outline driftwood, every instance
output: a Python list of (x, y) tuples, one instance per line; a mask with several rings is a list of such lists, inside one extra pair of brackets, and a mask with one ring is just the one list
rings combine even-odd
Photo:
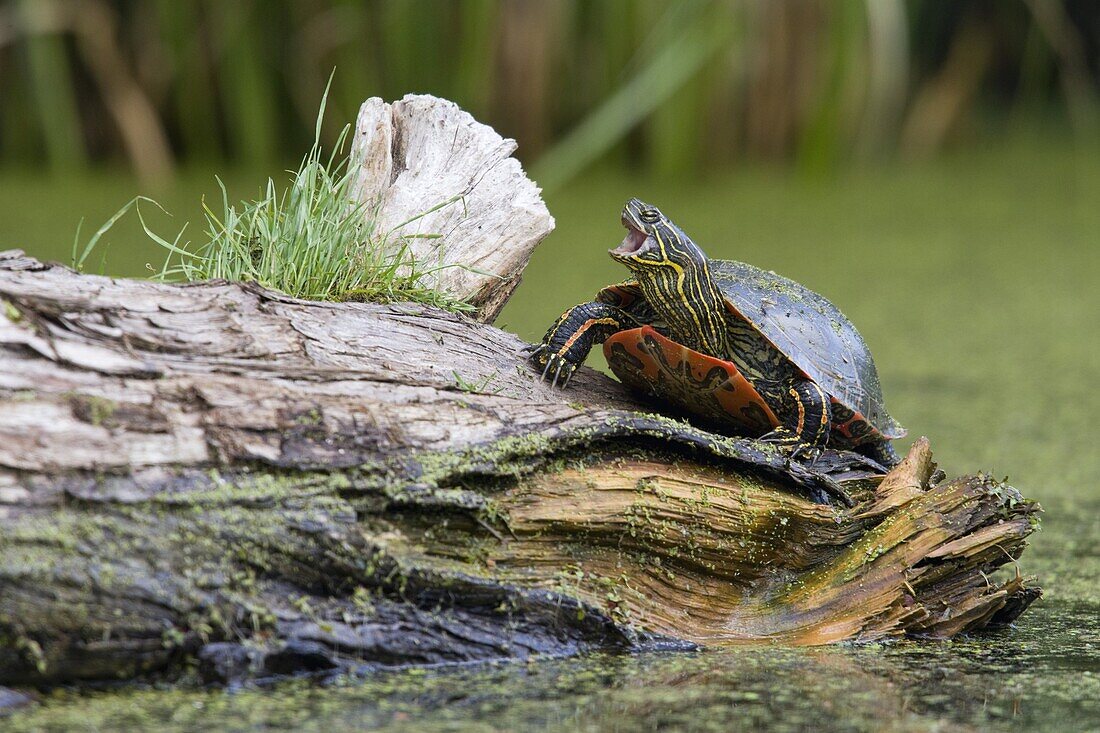
[(502, 138), (494, 129), (479, 122), (452, 102), (429, 95), (409, 95), (390, 105), (375, 97), (365, 101), (360, 110), (355, 128), (353, 155), (358, 165), (357, 195), (370, 219), (377, 219), (378, 230), (403, 235), (400, 241), (423, 267), (434, 269), (424, 281), (476, 306), (479, 320), (491, 322), (513, 292), (534, 249), (555, 226), (536, 185), (526, 177), (518, 160), (511, 156), (518, 146), (514, 140)]
[[(804, 644), (913, 635), (939, 637), (1011, 622), (1039, 593), (1018, 576), (998, 582), (990, 573), (1021, 555), (1038, 509), (1011, 487), (980, 474), (936, 482), (928, 442), (918, 439), (904, 463), (884, 478), (856, 455), (828, 453), (813, 467), (793, 463), (756, 441), (718, 436), (660, 414), (601, 374), (582, 368), (565, 393), (545, 387), (525, 362), (520, 339), (471, 319), (419, 306), (303, 302), (250, 285), (215, 282), (181, 286), (80, 275), (9, 251), (0, 260), (0, 684), (119, 678), (185, 669), (191, 661), (208, 680), (371, 665), (417, 664), (572, 653), (594, 649), (775, 640)], [(839, 502), (838, 484), (855, 505)]]

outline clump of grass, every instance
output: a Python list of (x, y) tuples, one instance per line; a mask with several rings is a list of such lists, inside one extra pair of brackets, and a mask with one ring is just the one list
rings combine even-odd
[(192, 281), (214, 279), (255, 282), (295, 297), (319, 300), (353, 300), (379, 302), (413, 301), (456, 311), (473, 311), (473, 306), (432, 287), (429, 276), (450, 265), (426, 263), (417, 259), (409, 246), (413, 238), (438, 238), (441, 234), (398, 234), (403, 227), (447, 206), (460, 204), (461, 193), (386, 231), (379, 230), (378, 207), (355, 201), (356, 167), (344, 151), (351, 126), (345, 126), (332, 152), (325, 158), (319, 140), (327, 89), (318, 116), (313, 146), (281, 194), (270, 177), (259, 199), (231, 205), (223, 182), (217, 178), (222, 198), (217, 212), (203, 200), (206, 229), (203, 243), (193, 249), (181, 242), (186, 226), (171, 241), (151, 230), (141, 211), (142, 202), (161, 207), (152, 199), (140, 196), (127, 203), (90, 238), (83, 248), (78, 248), (79, 230), (74, 241), (73, 266), (80, 270), (102, 236), (133, 207), (146, 234), (169, 253), (163, 267), (153, 276), (166, 281)]

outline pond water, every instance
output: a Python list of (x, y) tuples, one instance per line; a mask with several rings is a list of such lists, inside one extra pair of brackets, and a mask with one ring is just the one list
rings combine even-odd
[[(14, 730), (113, 730), (154, 722), (172, 730), (341, 729), (354, 726), (417, 730), (484, 730), (535, 727), (568, 730), (639, 730), (663, 723), (674, 729), (715, 730), (768, 725), (777, 730), (1100, 730), (1100, 430), (1100, 151), (1051, 140), (1004, 144), (923, 164), (856, 171), (809, 181), (759, 169), (698, 181), (662, 182), (615, 172), (593, 175), (547, 198), (559, 227), (537, 252), (517, 294), (497, 323), (533, 340), (561, 311), (625, 274), (605, 253), (622, 238), (617, 212), (630, 195), (658, 204), (713, 257), (743, 260), (799, 280), (836, 302), (861, 330), (875, 355), (890, 410), (916, 436), (927, 435), (948, 474), (989, 470), (1043, 503), (1043, 528), (1020, 563), (1024, 575), (1037, 575), (1046, 595), (1010, 630), (947, 643), (918, 642), (805, 650), (761, 647), (678, 654), (655, 654), (376, 675), (324, 687), (294, 682), (272, 690), (173, 692), (133, 688), (88, 696), (60, 691), (47, 696), (45, 705), (3, 721)], [(0, 172), (0, 247), (21, 247), (41, 258), (67, 260), (76, 222), (83, 215), (96, 226), (139, 189), (126, 177), (106, 175), (60, 181)], [(135, 275), (162, 256), (130, 226), (115, 235), (104, 267), (108, 273)], [(192, 171), (157, 197), (183, 218), (197, 211), (198, 192), (215, 190), (209, 172)], [(239, 171), (229, 176), (231, 190), (243, 197), (260, 184), (257, 178)]]

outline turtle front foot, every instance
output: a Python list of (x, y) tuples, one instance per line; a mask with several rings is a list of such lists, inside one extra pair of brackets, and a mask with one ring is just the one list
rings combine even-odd
[(560, 382), (563, 389), (567, 386), (578, 366), (567, 359), (562, 354), (551, 352), (545, 344), (540, 344), (530, 349), (529, 359), (537, 368), (541, 368), (540, 380), (545, 381), (551, 381), (551, 388), (556, 388)]

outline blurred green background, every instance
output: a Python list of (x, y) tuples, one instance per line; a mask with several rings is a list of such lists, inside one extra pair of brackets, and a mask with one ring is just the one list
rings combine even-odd
[[(1045, 730), (1095, 730), (1098, 710), (1085, 685), (1097, 665), (1100, 553), (1100, 395), (1100, 132), (1097, 96), (1100, 73), (1100, 3), (1090, 0), (528, 0), (398, 1), (0, 0), (0, 248), (20, 247), (43, 259), (68, 261), (78, 221), (85, 219), (85, 236), (137, 193), (154, 196), (175, 216), (153, 221), (165, 233), (191, 220), (190, 239), (201, 239), (201, 196), (218, 196), (214, 175), (223, 177), (233, 198), (254, 198), (269, 174), (283, 181), (311, 144), (316, 111), (329, 73), (336, 69), (323, 138), (331, 144), (365, 98), (425, 91), (452, 99), (520, 144), (518, 155), (544, 190), (559, 227), (540, 247), (499, 324), (533, 341), (560, 312), (626, 274), (605, 255), (622, 237), (618, 211), (631, 195), (657, 203), (714, 257), (744, 260), (800, 280), (835, 301), (859, 327), (875, 354), (890, 411), (916, 436), (928, 435), (948, 473), (991, 469), (1041, 501), (1049, 513), (1022, 570), (1038, 574), (1047, 599), (1023, 618), (1024, 629), (972, 647), (902, 647), (900, 675), (963, 665), (930, 681), (898, 683), (924, 724), (890, 729), (941, 730), (941, 723), (1010, 730), (1009, 718)], [(87, 268), (113, 275), (144, 275), (164, 258), (132, 219), (122, 222)], [(776, 708), (798, 713), (801, 689), (769, 674), (758, 694), (790, 697)], [(585, 719), (568, 690), (545, 704), (564, 721)], [(614, 708), (624, 729), (653, 711), (643, 702)], [(864, 682), (854, 677), (844, 696), (862, 695)], [(913, 720), (886, 712), (881, 725)]]
[(803, 171), (821, 171), (858, 160), (928, 156), (950, 146), (974, 146), (987, 131), (1044, 120), (1062, 131), (1093, 132), (1100, 9), (1092, 0), (689, 0), (672, 3), (650, 0), (375, 0), (367, 3), (348, 0), (4, 0), (0, 5), (0, 155), (2, 164), (66, 172), (109, 163), (155, 183), (185, 166), (260, 166), (297, 161), (311, 140), (318, 101), (331, 69), (337, 69), (327, 132), (330, 142), (367, 95), (395, 99), (409, 92), (428, 92), (450, 98), (521, 145), (520, 154), (545, 184), (562, 185), (597, 160), (634, 171), (693, 178), (751, 160), (777, 160)]
[[(604, 252), (621, 238), (617, 211), (630, 195), (658, 203), (715, 257), (745, 260), (798, 279), (832, 298), (860, 326), (877, 357), (891, 410), (915, 435), (928, 434), (951, 469), (994, 467), (1066, 501), (1098, 494), (1100, 462), (1090, 431), (1100, 407), (1094, 386), (1100, 373), (1098, 267), (1100, 4), (1086, 0), (684, 0), (351, 1), (7, 0), (0, 2), (0, 247), (20, 247), (44, 259), (67, 261), (79, 220), (92, 230), (137, 193), (155, 196), (175, 216), (154, 225), (171, 233), (190, 220), (189, 239), (201, 238), (200, 196), (218, 194), (214, 175), (226, 178), (232, 198), (255, 197), (268, 174), (282, 180), (309, 147), (321, 92), (335, 67), (324, 138), (331, 143), (368, 95), (394, 100), (412, 90), (448, 97), (519, 143), (519, 156), (544, 190), (559, 227), (542, 245), (499, 323), (533, 340), (560, 311), (624, 275)], [(131, 219), (113, 230), (89, 270), (138, 276), (161, 264), (163, 255)]]
[[(1100, 3), (1083, 0), (689, 0), (673, 3), (638, 0), (379, 1), (9, 0), (0, 4), (0, 247), (20, 247), (41, 258), (67, 261), (79, 220), (94, 229), (136, 193), (154, 195), (174, 216), (155, 223), (170, 233), (190, 219), (192, 240), (201, 237), (200, 197), (217, 193), (214, 174), (224, 177), (234, 198), (254, 197), (266, 177), (295, 166), (311, 142), (317, 108), (330, 71), (336, 69), (323, 137), (331, 143), (365, 97), (426, 92), (448, 97), (519, 143), (519, 158), (544, 189), (559, 228), (541, 246), (499, 324), (535, 340), (558, 313), (625, 274), (604, 254), (622, 238), (617, 212), (630, 195), (657, 202), (714, 257), (742, 259), (802, 281), (833, 299), (863, 331), (877, 358), (890, 409), (915, 435), (929, 434), (949, 470), (995, 468), (1057, 508), (1097, 507), (1100, 455), (1094, 444), (1100, 374), (1100, 254), (1100, 143), (1097, 98)], [(140, 276), (164, 257), (131, 220), (110, 233), (104, 257), (89, 270)]]

